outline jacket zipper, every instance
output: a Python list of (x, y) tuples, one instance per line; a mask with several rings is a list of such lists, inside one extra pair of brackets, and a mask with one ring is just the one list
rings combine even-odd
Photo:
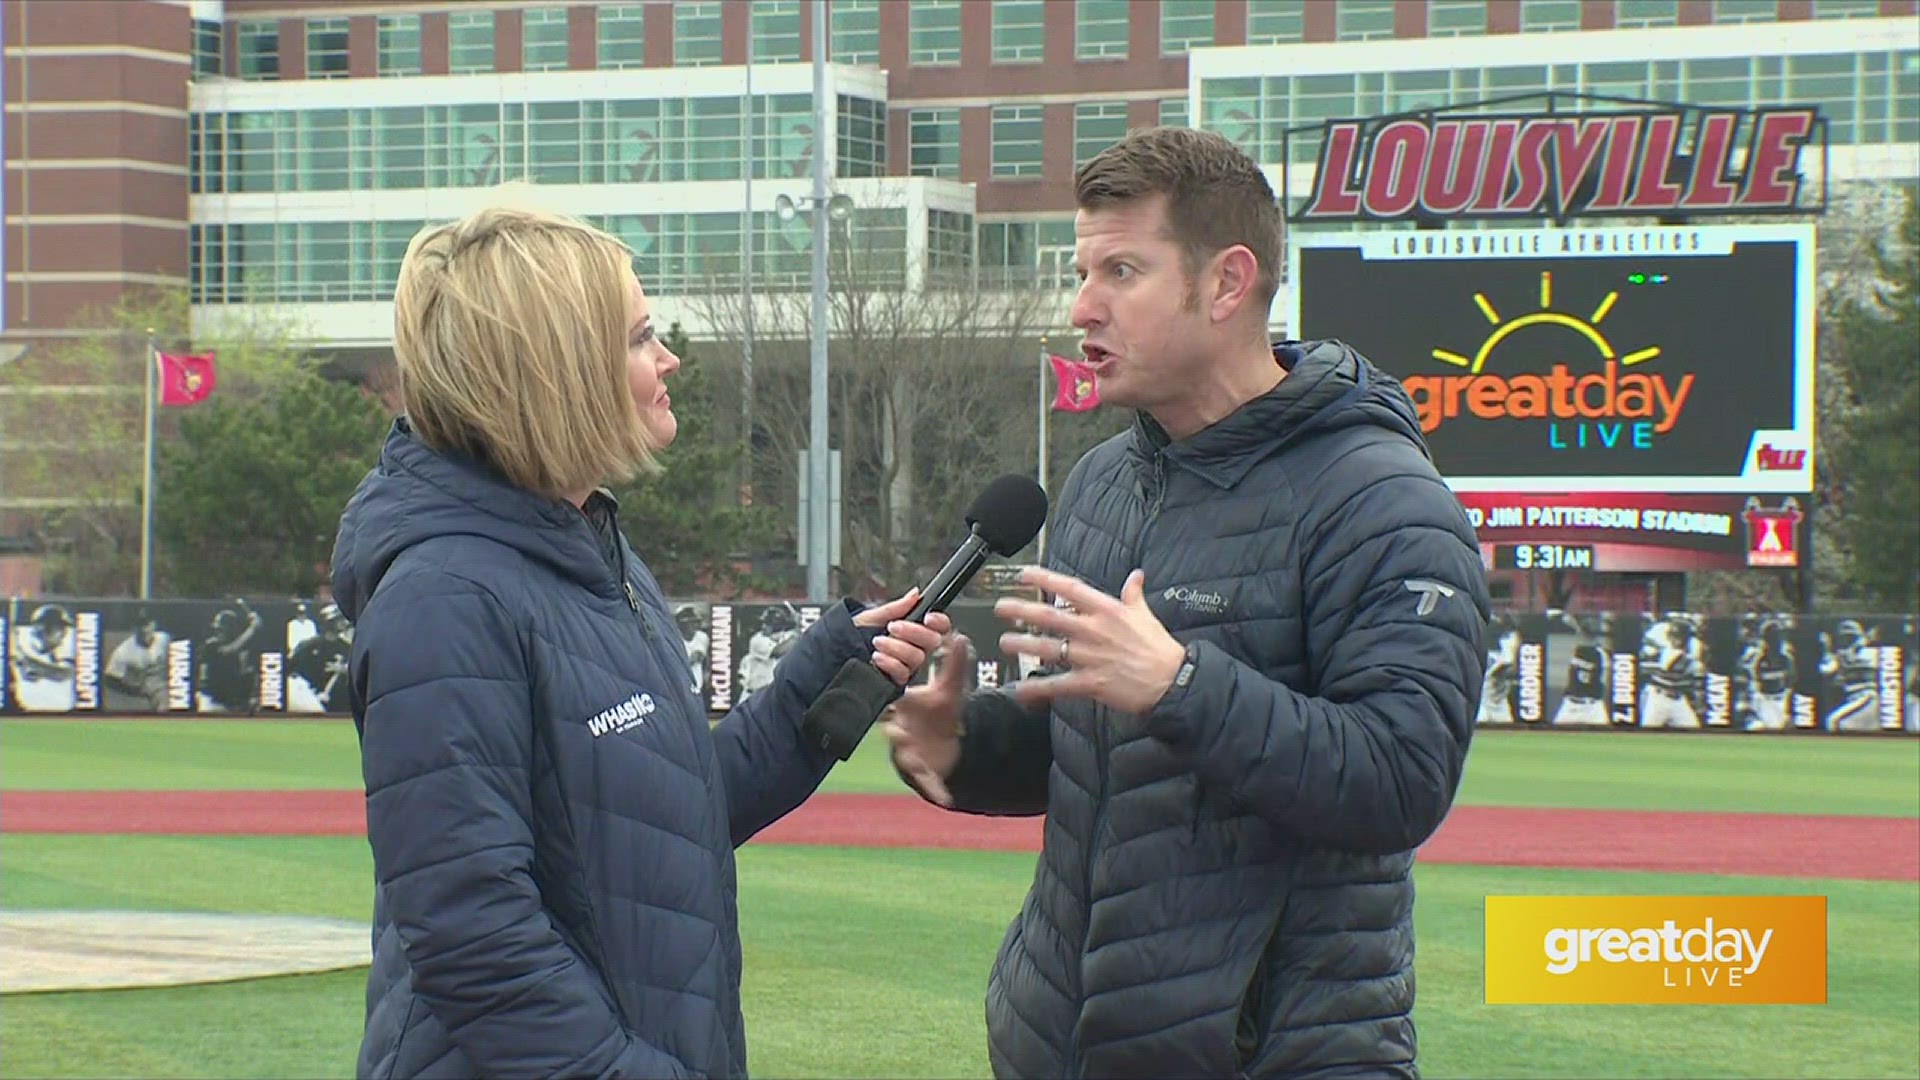
[[(1095, 856), (1106, 819), (1110, 798), (1108, 787), (1109, 780), (1108, 709), (1101, 705), (1095, 712), (1094, 740), (1099, 781), (1099, 796), (1094, 823), (1087, 843), (1083, 866), (1083, 874), (1090, 905), (1093, 895), (1092, 871)], [(1164, 457), (1157, 452), (1154, 459), (1153, 484), (1148, 496), (1142, 522), (1133, 544), (1133, 566), (1143, 566), (1146, 533), (1162, 508), (1165, 489)], [(1067, 1077), (1080, 1076), (1079, 1050), (1077, 1044), (1070, 1044)], [(1084, 968), (1082, 973), (1081, 998), (1085, 999)], [(1086, 940), (1084, 935), (1081, 958), (1084, 963)], [(1091, 930), (1089, 909), (1087, 937)]]

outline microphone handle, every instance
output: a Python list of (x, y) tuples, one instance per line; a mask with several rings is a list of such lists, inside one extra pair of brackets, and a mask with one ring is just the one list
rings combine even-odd
[(923, 591), (921, 598), (906, 618), (923, 624), (930, 613), (944, 610), (960, 593), (984, 563), (989, 552), (989, 544), (976, 528)]

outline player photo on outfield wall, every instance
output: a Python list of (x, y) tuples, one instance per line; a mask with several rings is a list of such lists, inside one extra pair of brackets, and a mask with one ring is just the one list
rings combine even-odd
[(353, 634), (352, 626), (333, 602), (294, 600), (291, 613), (284, 623), (284, 679), (286, 711), (297, 713), (347, 712), (347, 669)]
[(76, 706), (74, 621), (69, 605), (60, 601), (14, 601), (9, 640), (9, 678), (12, 703), (17, 711), (25, 713), (71, 713)]
[(1709, 659), (1700, 616), (1680, 611), (1648, 618), (1644, 626), (1638, 660), (1638, 722), (1642, 728), (1698, 729), (1705, 725), (1705, 693)]
[(104, 659), (98, 676), (102, 711), (117, 714), (155, 714), (173, 711), (170, 689), (170, 648), (175, 636), (169, 631), (165, 608), (176, 605), (106, 600), (98, 605), (104, 625), (101, 646)]
[(1609, 641), (1611, 615), (1554, 611), (1547, 616), (1547, 654), (1549, 661), (1545, 685), (1551, 726), (1560, 727), (1607, 728), (1610, 724), (1608, 701), (1612, 663)]

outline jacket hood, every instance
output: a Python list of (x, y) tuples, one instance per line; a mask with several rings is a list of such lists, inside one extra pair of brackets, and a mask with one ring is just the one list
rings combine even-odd
[(1414, 406), (1401, 384), (1342, 341), (1328, 339), (1311, 341), (1284, 340), (1273, 345), (1275, 360), (1289, 373), (1272, 391), (1252, 400), (1222, 420), (1179, 442), (1173, 442), (1157, 422), (1142, 412), (1135, 417), (1135, 447), (1149, 457), (1164, 449), (1169, 459), (1223, 483), (1233, 483), (1264, 456), (1305, 438), (1359, 425), (1376, 426), (1400, 435), (1431, 459)]
[(542, 497), (510, 484), (493, 469), (465, 455), (438, 451), (421, 442), (403, 416), (391, 427), (377, 464), (363, 479), (343, 513), (332, 557), (331, 585), (340, 611), (355, 622), (392, 563), (409, 548), (431, 539), (455, 535), (481, 536), (505, 545), (600, 594), (615, 598), (619, 593), (584, 514), (568, 502)]

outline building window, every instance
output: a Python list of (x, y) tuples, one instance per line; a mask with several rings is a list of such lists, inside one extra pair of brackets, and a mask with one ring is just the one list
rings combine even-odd
[(1247, 0), (1246, 40), (1248, 44), (1271, 44), (1299, 42), (1304, 40), (1304, 0)]
[(522, 17), (522, 70), (530, 72), (561, 70), (567, 69), (569, 64), (569, 41), (568, 10), (562, 7), (523, 8)]
[(420, 35), (420, 17), (416, 14), (378, 16), (377, 33), (378, 73), (384, 77), (420, 75), (422, 71)]
[(1126, 102), (1077, 103), (1074, 108), (1074, 157), (1076, 169), (1101, 151), (1122, 139), (1126, 135), (1128, 106)]
[(1812, 17), (1818, 19), (1872, 18), (1880, 16), (1880, 0), (1812, 0)]
[(644, 6), (640, 4), (605, 5), (596, 9), (597, 31), (597, 65), (604, 69), (638, 68), (644, 66)]
[(961, 146), (959, 109), (911, 110), (908, 115), (909, 133), (909, 175), (956, 177), (960, 175)]
[(723, 22), (720, 3), (714, 2), (681, 2), (674, 5), (674, 25), (675, 29), (674, 62), (676, 66), (703, 66), (720, 64), (722, 59)]
[(1773, 21), (1778, 19), (1778, 5), (1776, 0), (1713, 0), (1713, 22), (1718, 23), (1745, 23)]
[(837, 102), (839, 143), (836, 175), (846, 177), (871, 177), (884, 175), (886, 163), (886, 108), (882, 101), (840, 95)]
[(1129, 33), (1129, 0), (1075, 0), (1075, 54), (1078, 59), (1124, 58), (1128, 55)]
[(1678, 0), (1618, 0), (1615, 11), (1615, 26), (1621, 28), (1640, 28), (1678, 25)]
[(910, 49), (909, 62), (918, 65), (952, 65), (959, 63), (961, 43), (961, 10), (958, 0), (920, 0), (908, 7)]
[(237, 73), (241, 79), (260, 80), (276, 79), (278, 75), (278, 25), (276, 21), (248, 20), (236, 24)]
[(1581, 0), (1522, 0), (1520, 11), (1520, 28), (1522, 32), (1551, 32), (1576, 30), (1580, 29)]
[(836, 63), (863, 65), (877, 64), (879, 60), (879, 0), (834, 0), (830, 14), (831, 60)]
[(223, 26), (221, 22), (212, 20), (194, 19), (192, 30), (192, 70), (194, 78), (221, 76)]
[(1213, 0), (1162, 0), (1160, 22), (1161, 52), (1162, 56), (1183, 55), (1192, 48), (1213, 46), (1215, 37)]
[(1487, 33), (1487, 10), (1485, 0), (1431, 0), (1427, 7), (1427, 32), (1429, 37), (1442, 37), (1480, 35)]
[(1005, 177), (1040, 176), (1043, 171), (1043, 106), (998, 106), (993, 108), (991, 116), (991, 141), (992, 175)]
[(930, 276), (947, 280), (965, 280), (974, 268), (973, 252), (975, 239), (974, 219), (966, 213), (928, 208), (927, 269)]
[(449, 71), (453, 74), (476, 73), (492, 73), (495, 69), (495, 29), (493, 12), (455, 12), (448, 16), (449, 52)]
[(1344, 0), (1335, 8), (1337, 40), (1344, 41), (1392, 39), (1394, 29), (1394, 0)]
[(752, 6), (750, 28), (750, 54), (753, 62), (798, 62), (801, 58), (800, 7), (799, 0), (761, 0)]
[(1161, 99), (1158, 104), (1158, 123), (1163, 126), (1188, 126), (1188, 99), (1183, 96), (1179, 97)]
[(993, 0), (990, 11), (992, 34), (992, 60), (997, 63), (1041, 61), (1044, 56), (1044, 0)]

